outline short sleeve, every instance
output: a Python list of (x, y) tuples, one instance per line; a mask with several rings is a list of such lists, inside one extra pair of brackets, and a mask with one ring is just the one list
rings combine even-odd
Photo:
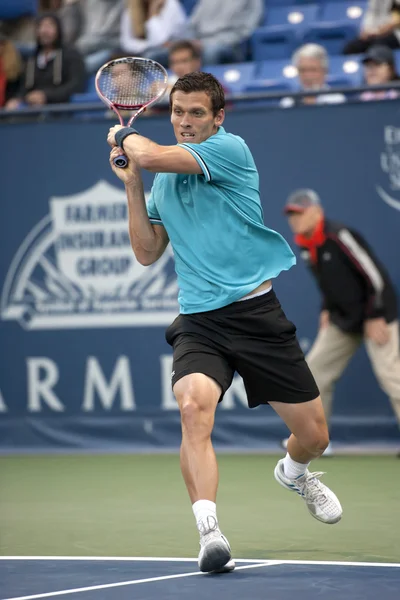
[(241, 140), (235, 136), (217, 133), (199, 144), (181, 143), (179, 146), (189, 151), (196, 160), (201, 168), (204, 176), (207, 182), (224, 183), (232, 183), (242, 177), (243, 169), (247, 169), (247, 158), (244, 145)]
[(161, 218), (157, 209), (155, 200), (155, 196), (157, 192), (157, 176), (156, 176), (151, 190), (150, 195), (147, 201), (147, 212), (149, 219), (152, 224), (163, 225)]

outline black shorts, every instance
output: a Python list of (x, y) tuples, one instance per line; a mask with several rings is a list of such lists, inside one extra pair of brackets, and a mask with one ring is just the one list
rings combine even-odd
[(286, 317), (273, 290), (269, 292), (254, 298), (234, 303), (216, 310), (188, 315), (179, 315), (166, 331), (166, 340), (173, 348), (173, 363), (172, 386), (183, 376), (194, 373), (202, 373), (212, 378), (221, 386), (222, 392), (220, 400), (231, 385), (235, 370), (243, 379), (250, 408), (273, 401), (288, 403), (300, 403), (310, 401), (318, 397), (319, 391), (296, 338), (296, 328)]

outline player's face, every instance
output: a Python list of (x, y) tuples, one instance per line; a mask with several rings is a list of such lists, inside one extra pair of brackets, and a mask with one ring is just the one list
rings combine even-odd
[(195, 92), (185, 93), (181, 91), (176, 91), (173, 95), (172, 103), (171, 122), (173, 126), (176, 139), (178, 143), (188, 142), (195, 143), (201, 143), (217, 132), (218, 127), (221, 125), (224, 119), (224, 111), (223, 109), (215, 116), (212, 110), (210, 97), (204, 92)]
[(320, 60), (316, 58), (306, 57), (301, 57), (297, 65), (298, 69), (298, 72), (301, 85), (304, 89), (319, 89), (325, 84), (326, 72)]
[(300, 212), (290, 212), (288, 216), (289, 225), (295, 235), (312, 235), (313, 232), (321, 216), (321, 213), (319, 207), (310, 207)]

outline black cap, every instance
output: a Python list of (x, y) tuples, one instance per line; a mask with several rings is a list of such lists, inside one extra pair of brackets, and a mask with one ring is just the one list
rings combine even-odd
[(392, 50), (388, 47), (380, 45), (376, 45), (369, 48), (362, 59), (362, 63), (373, 62), (377, 64), (394, 64), (394, 56)]
[(284, 210), (285, 214), (292, 212), (302, 212), (311, 206), (320, 206), (320, 199), (317, 193), (310, 189), (298, 189), (291, 194), (288, 198)]

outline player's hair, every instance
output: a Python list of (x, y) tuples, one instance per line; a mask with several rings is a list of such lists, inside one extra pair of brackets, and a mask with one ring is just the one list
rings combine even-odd
[(216, 116), (220, 110), (225, 107), (225, 96), (224, 91), (219, 81), (211, 74), (203, 72), (194, 72), (183, 76), (177, 80), (172, 89), (170, 95), (170, 107), (172, 110), (172, 101), (174, 92), (181, 91), (185, 93), (198, 92), (204, 92), (211, 98), (211, 105), (214, 116)]
[(186, 50), (190, 51), (192, 58), (197, 60), (201, 58), (201, 52), (195, 44), (188, 40), (180, 40), (171, 44), (169, 51), (169, 57), (171, 57), (174, 53), (182, 50)]

